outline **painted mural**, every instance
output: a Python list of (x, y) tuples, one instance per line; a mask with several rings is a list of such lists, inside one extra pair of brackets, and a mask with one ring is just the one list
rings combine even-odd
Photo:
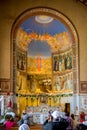
[[(56, 93), (59, 94), (68, 93), (72, 93), (73, 91), (73, 79), (72, 66), (73, 68), (72, 59), (72, 40), (68, 31), (67, 27), (54, 17), (49, 16), (45, 15), (39, 15), (37, 16), (33, 16), (25, 20), (21, 25), (18, 30), (16, 34), (16, 43), (19, 50), (18, 49), (17, 64), (17, 72), (18, 70), (17, 77), (17, 87), (16, 91), (19, 93), (25, 93), (27, 90), (27, 93), (48, 94)], [(19, 64), (22, 59), (25, 66), (24, 70), (22, 71), (22, 68), (19, 68)], [(25, 59), (24, 52), (26, 52), (26, 57)]]
[(31, 42), (33, 40), (38, 41), (36, 40), (45, 41), (50, 45), (51, 49), (51, 51), (54, 52), (61, 50), (66, 50), (66, 49), (71, 47), (72, 45), (70, 40), (70, 36), (69, 36), (68, 32), (63, 32), (59, 34), (55, 34), (54, 36), (50, 36), (52, 35), (45, 33), (47, 34), (41, 34), (43, 35), (33, 32), (32, 32), (29, 34), (27, 34), (24, 30), (20, 29), (19, 29), (17, 33), (17, 38), (16, 39), (17, 45), (18, 47), (24, 49), (22, 50), (26, 50), (28, 46)]

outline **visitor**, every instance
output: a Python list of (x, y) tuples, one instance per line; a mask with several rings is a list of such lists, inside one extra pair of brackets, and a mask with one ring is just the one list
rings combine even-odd
[(82, 111), (80, 115), (80, 122), (86, 121), (85, 120), (85, 113)]
[(18, 130), (30, 130), (29, 126), (27, 124), (24, 124), (20, 125)]
[(50, 115), (54, 112), (50, 109), (48, 113), (50, 114), (48, 115)]
[(82, 122), (83, 124), (87, 126), (87, 114), (85, 114), (85, 121)]
[(13, 117), (10, 115), (9, 116), (8, 120), (4, 122), (4, 123), (6, 130), (10, 130), (10, 128), (16, 126), (16, 122), (15, 122)]
[(69, 124), (66, 130), (73, 130), (73, 125), (72, 120), (68, 111), (67, 113), (66, 111), (64, 119), (65, 118), (68, 122)]
[(53, 120), (53, 116), (51, 115), (50, 114), (43, 124), (44, 125), (48, 123), (48, 122), (52, 122)]
[(71, 114), (72, 124), (72, 129), (75, 130), (77, 123), (76, 119), (75, 118), (74, 114)]
[(58, 121), (61, 115), (60, 114), (59, 110), (55, 110), (52, 114), (53, 118), (53, 121)]
[(18, 122), (19, 126), (23, 124), (25, 124), (30, 125), (29, 118), (29, 116), (26, 112), (26, 110), (23, 110), (21, 120)]

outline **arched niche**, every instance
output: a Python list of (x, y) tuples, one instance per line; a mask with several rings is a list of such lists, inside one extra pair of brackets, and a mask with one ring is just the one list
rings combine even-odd
[[(36, 79), (40, 77), (37, 73), (33, 75), (32, 73), (28, 74), (27, 69), (28, 60), (27, 60), (26, 56), (28, 53), (28, 48), (32, 43), (32, 41), (34, 45), (40, 42), (40, 43), (44, 45), (44, 44), (50, 48), (51, 56), (51, 73), (47, 74), (47, 71), (45, 71), (44, 75), (40, 70), (39, 71), (40, 67), (38, 68), (39, 74), (40, 72), (43, 78), (43, 83), (46, 77), (48, 79), (47, 81), (51, 79), (51, 81), (52, 89), (45, 93), (38, 93), (36, 94), (41, 94), (43, 95), (47, 93), (48, 95), (53, 93), (54, 95), (55, 91), (54, 89), (55, 83), (55, 79), (58, 79), (57, 84), (61, 78), (62, 76), (66, 80), (68, 77), (69, 72), (71, 72), (72, 81), (72, 94), (74, 93), (78, 93), (79, 91), (79, 63), (78, 42), (78, 37), (77, 32), (74, 25), (72, 23), (64, 14), (56, 10), (49, 8), (41, 7), (37, 7), (39, 8), (34, 8), (27, 10), (18, 16), (13, 25), (11, 33), (11, 37), (12, 45), (11, 43), (12, 49), (12, 53), (11, 60), (12, 58), (11, 67), (11, 74), (13, 90), (16, 94), (17, 93), (17, 89), (16, 91), (17, 86), (17, 82), (18, 78), (17, 76), (21, 75), (20, 77), (20, 81), (18, 89), (20, 90), (20, 85), (22, 84), (22, 87), (26, 84), (26, 80), (32, 80), (28, 82), (30, 83), (30, 82), (34, 83)], [(63, 70), (57, 71), (54, 70), (54, 64), (55, 58), (59, 58), (59, 56), (63, 56), (62, 57), (71, 53), (72, 55), (72, 64), (71, 68), (63, 73)], [(53, 20), (55, 20), (55, 24), (54, 25), (55, 29), (53, 28), (48, 34), (48, 26), (47, 28), (45, 27), (47, 30), (41, 30), (40, 35), (37, 31), (39, 26), (38, 25), (36, 29), (35, 27), (36, 32), (30, 28), (27, 29), (27, 31), (25, 31), (27, 20), (30, 19), (34, 18), (35, 17), (36, 19), (38, 24), (42, 24), (43, 27), (46, 21), (43, 20), (48, 20), (51, 25), (52, 19)], [(17, 59), (19, 63), (19, 61), (18, 56), (20, 59), (20, 54), (24, 60), (25, 64), (24, 68), (23, 69), (18, 66), (17, 65)], [(55, 25), (57, 21), (60, 23), (61, 27), (58, 28), (64, 27), (66, 29), (62, 32), (58, 32), (58, 29)], [(29, 87), (26, 87), (24, 94), (25, 96), (28, 89), (29, 92)], [(40, 64), (40, 56), (38, 53), (38, 64)], [(31, 25), (33, 29), (33, 22), (31, 19)], [(33, 93), (36, 92), (36, 89), (31, 91), (33, 91)], [(38, 23), (43, 21), (40, 20), (42, 20), (45, 22), (43, 23)], [(25, 21), (25, 26), (23, 26), (23, 24)], [(29, 95), (32, 93), (30, 90)], [(28, 63), (32, 63), (32, 59), (31, 58), (31, 62)], [(64, 93), (66, 89), (62, 92)], [(55, 92), (57, 93), (55, 94), (61, 94), (59, 93)], [(23, 79), (23, 84), (22, 81), (22, 77)], [(53, 26), (50, 26), (50, 27), (51, 28)], [(31, 78), (34, 77), (34, 79)], [(24, 89), (25, 88), (21, 88), (22, 89)], [(55, 31), (56, 33), (53, 32)], [(61, 45), (62, 43), (62, 47)], [(51, 78), (50, 76), (51, 74)]]

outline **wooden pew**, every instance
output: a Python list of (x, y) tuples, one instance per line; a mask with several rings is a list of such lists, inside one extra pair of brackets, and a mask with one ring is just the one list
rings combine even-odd
[(42, 130), (42, 125), (40, 124), (39, 126), (38, 124), (36, 125), (30, 126), (30, 130)]
[(5, 126), (4, 125), (0, 125), (0, 130), (5, 130)]
[(12, 127), (8, 130), (18, 130), (19, 127)]

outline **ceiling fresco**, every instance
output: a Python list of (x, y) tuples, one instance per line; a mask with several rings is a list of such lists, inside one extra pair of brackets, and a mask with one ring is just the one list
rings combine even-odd
[(63, 25), (65, 24), (63, 24), (58, 20), (52, 17), (42, 15), (40, 16), (34, 16), (30, 18), (29, 18), (21, 24), (21, 28), (26, 32), (29, 34), (29, 33), (34, 32), (41, 35), (46, 34), (46, 33), (52, 35), (50, 36), (55, 36), (53, 35), (58, 34), (64, 32), (68, 32), (67, 28)]
[(34, 56), (34, 57), (38, 55), (40, 55), (42, 57), (51, 57), (51, 51), (50, 47), (46, 41), (42, 41), (38, 40), (37, 41), (33, 40), (32, 40), (30, 45), (29, 43), (28, 50), (28, 55), (30, 56)]
[(72, 41), (71, 37), (67, 28), (62, 22), (55, 18), (49, 16), (43, 15), (36, 15), (38, 16), (33, 16), (25, 20), (20, 26), (17, 32), (16, 39), (17, 46), (23, 50), (27, 50), (28, 54), (34, 56), (39, 54), (43, 56), (50, 56), (51, 54), (51, 52), (55, 52), (65, 50), (71, 47), (72, 45)]

